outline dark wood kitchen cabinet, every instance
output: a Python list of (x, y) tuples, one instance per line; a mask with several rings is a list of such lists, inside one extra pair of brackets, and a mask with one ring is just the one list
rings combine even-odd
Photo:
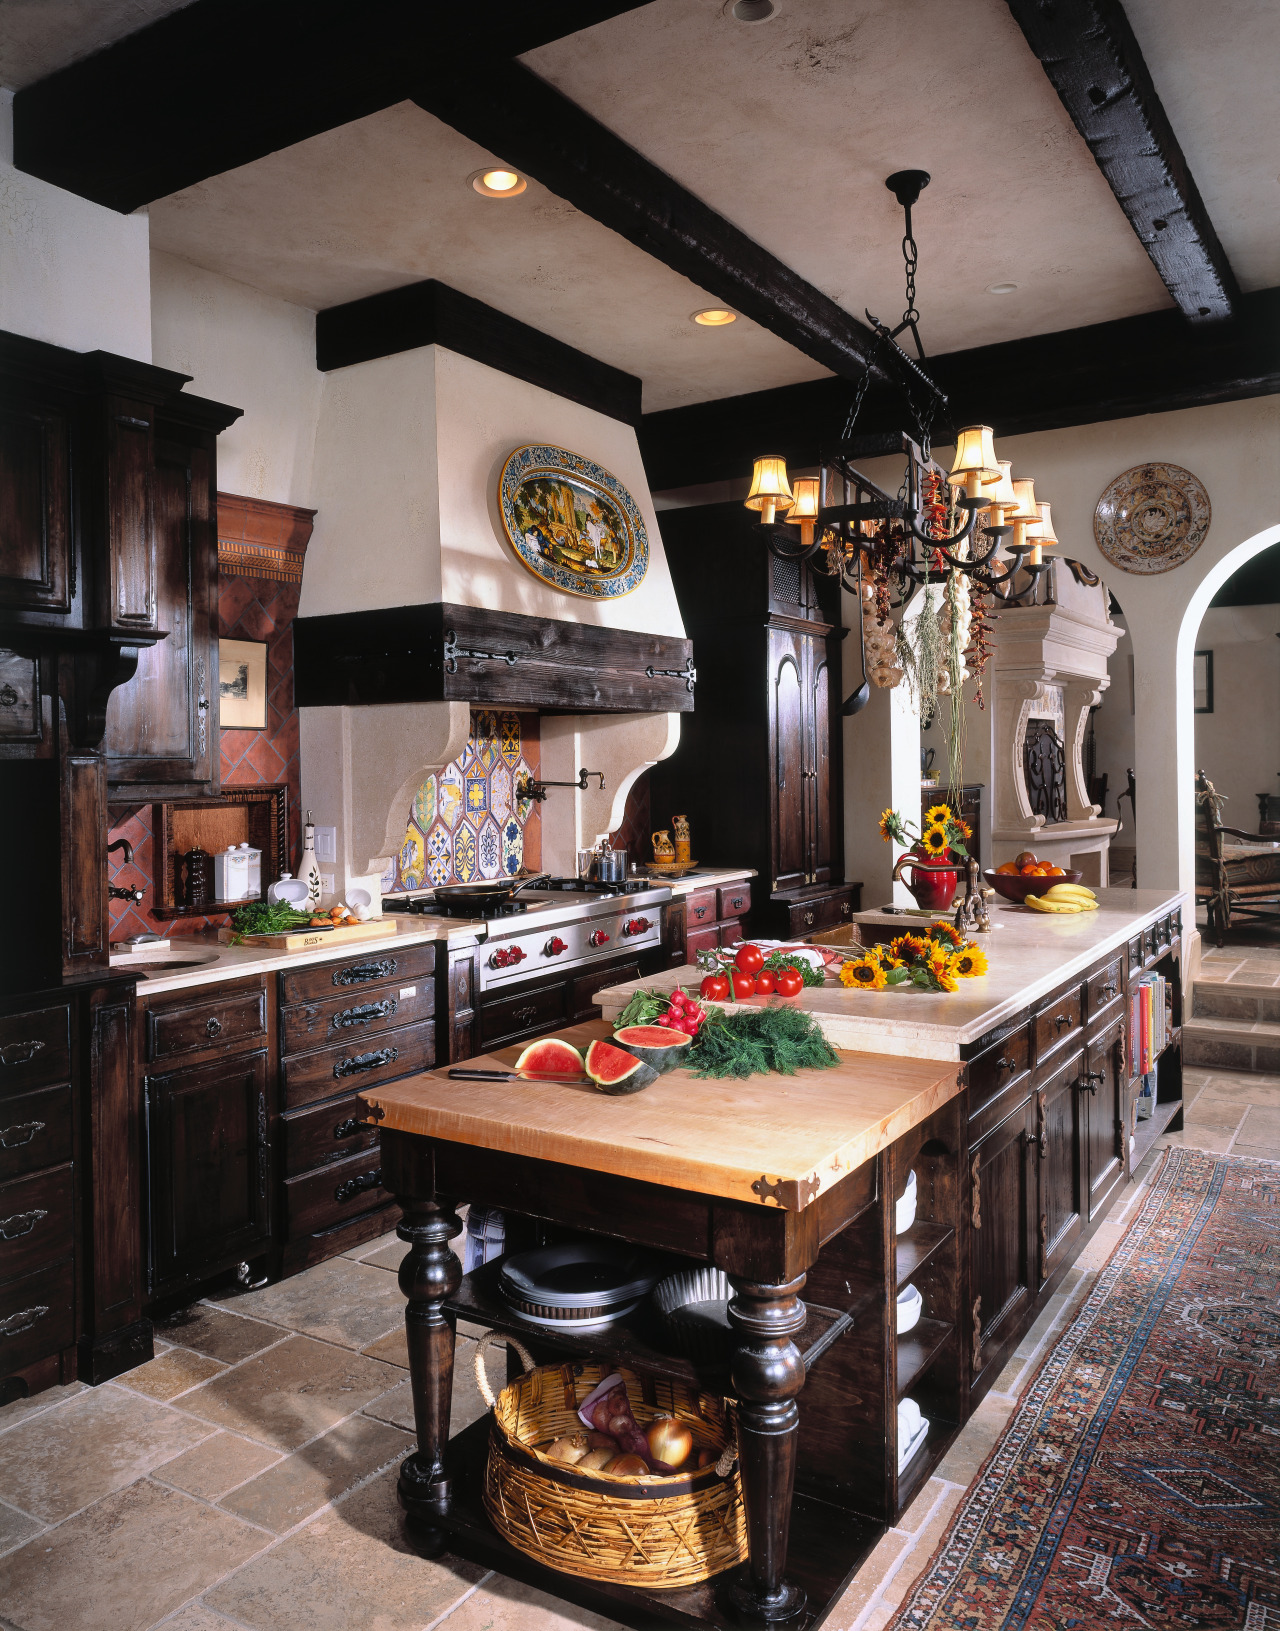
[(1016, 1101), (999, 1122), (970, 1146), (968, 1175), (969, 1273), (967, 1337), (971, 1367), (971, 1385), (1006, 1348), (1005, 1335), (1022, 1326), (1033, 1302), (1037, 1288), (1031, 1217), (1036, 1193), (1030, 1154), (1034, 1140), (1034, 1110), (1024, 1089), (1011, 1095)]

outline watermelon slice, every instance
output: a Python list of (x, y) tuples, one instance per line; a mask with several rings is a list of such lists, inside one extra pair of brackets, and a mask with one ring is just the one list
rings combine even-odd
[(530, 1076), (559, 1078), (583, 1073), (585, 1069), (583, 1057), (574, 1047), (563, 1040), (555, 1037), (538, 1039), (523, 1051), (516, 1063), (515, 1070)]
[(615, 1045), (633, 1054), (661, 1074), (683, 1064), (688, 1050), (692, 1045), (693, 1037), (665, 1026), (635, 1025), (616, 1031), (612, 1040)]
[(659, 1072), (632, 1054), (601, 1040), (591, 1042), (586, 1057), (585, 1068), (587, 1074), (604, 1093), (612, 1095), (619, 1095), (635, 1093), (649, 1086), (657, 1079)]

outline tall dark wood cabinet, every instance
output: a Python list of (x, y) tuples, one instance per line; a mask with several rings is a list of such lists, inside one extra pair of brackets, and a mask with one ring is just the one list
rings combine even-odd
[(682, 719), (678, 751), (650, 771), (652, 825), (667, 828), (674, 813), (688, 814), (696, 857), (709, 864), (754, 866), (758, 872), (745, 932), (782, 937), (811, 933), (846, 920), (858, 907), (859, 886), (843, 880), (839, 591), (806, 567), (771, 558), (750, 515), (737, 504), (662, 512), (663, 541), (687, 633), (693, 641), (697, 680), (694, 713)]

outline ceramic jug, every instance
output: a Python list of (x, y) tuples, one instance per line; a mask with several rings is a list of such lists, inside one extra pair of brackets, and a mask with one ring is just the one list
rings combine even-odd
[(651, 834), (655, 861), (661, 863), (670, 863), (675, 861), (676, 855), (675, 847), (667, 830), (662, 830)]
[(674, 815), (672, 819), (672, 826), (675, 836), (674, 840), (675, 860), (679, 863), (689, 863), (692, 859), (690, 828), (687, 815)]

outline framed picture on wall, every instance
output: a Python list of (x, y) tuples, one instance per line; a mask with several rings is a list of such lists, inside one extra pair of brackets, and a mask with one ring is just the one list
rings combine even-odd
[(219, 720), (221, 729), (266, 729), (267, 643), (232, 639), (219, 639)]
[(1210, 714), (1214, 712), (1213, 658), (1213, 650), (1197, 650), (1194, 654), (1194, 711), (1198, 714)]

